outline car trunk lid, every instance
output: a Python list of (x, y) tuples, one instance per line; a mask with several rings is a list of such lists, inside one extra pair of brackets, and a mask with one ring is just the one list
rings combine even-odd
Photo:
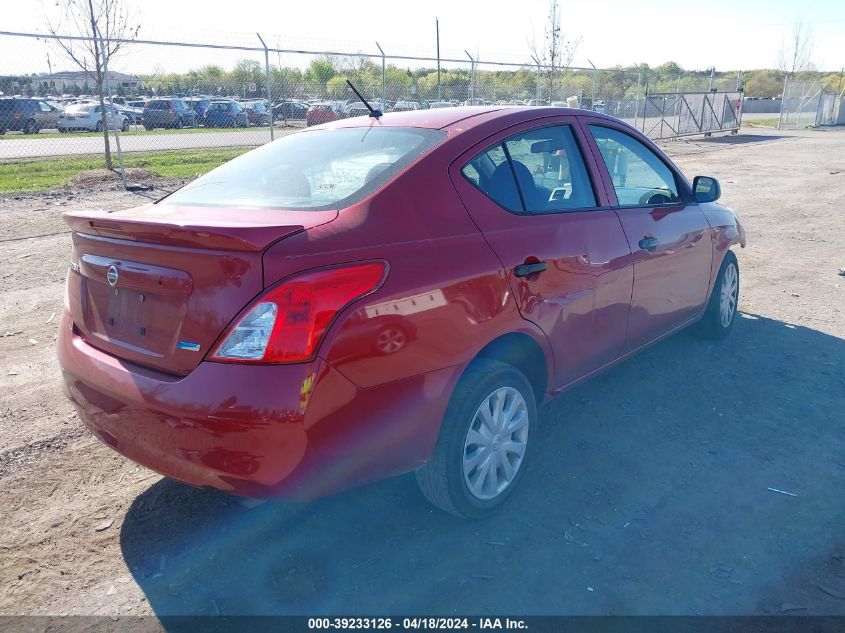
[(64, 215), (73, 232), (73, 251), (68, 286), (68, 301), (76, 330), (90, 344), (119, 358), (170, 373), (183, 375), (195, 368), (228, 324), (264, 288), (262, 252), (273, 243), (337, 218), (337, 211), (292, 211), (150, 205), (117, 213), (95, 212), (75, 212)]

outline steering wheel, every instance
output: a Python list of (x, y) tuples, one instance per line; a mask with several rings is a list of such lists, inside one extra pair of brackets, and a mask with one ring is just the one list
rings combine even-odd
[(655, 205), (666, 204), (672, 202), (672, 198), (664, 192), (655, 190), (647, 192), (639, 198), (639, 204), (644, 205)]

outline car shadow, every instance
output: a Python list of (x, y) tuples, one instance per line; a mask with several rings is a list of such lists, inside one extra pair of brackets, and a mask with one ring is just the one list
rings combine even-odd
[(778, 583), (845, 533), (845, 520), (839, 506), (844, 474), (845, 340), (815, 330), (751, 314), (742, 314), (728, 340), (713, 342), (679, 334), (543, 406), (531, 463), (517, 495), (491, 519), (469, 523), (428, 507), (417, 491), (413, 476), (403, 476), (307, 504), (273, 501), (249, 509), (236, 499), (215, 491), (199, 490), (163, 478), (135, 499), (122, 525), (121, 544), (124, 560), (156, 615), (317, 614), (757, 614)]
[(714, 137), (696, 139), (696, 142), (707, 144), (716, 144), (737, 145), (768, 142), (779, 140), (787, 137), (782, 135), (772, 134), (745, 134), (741, 133), (736, 135), (712, 136)]

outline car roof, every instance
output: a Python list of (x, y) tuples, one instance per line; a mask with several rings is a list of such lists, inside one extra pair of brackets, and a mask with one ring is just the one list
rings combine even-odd
[[(512, 125), (531, 120), (558, 115), (577, 115), (618, 122), (619, 120), (611, 116), (584, 109), (522, 106), (458, 106), (458, 107), (427, 109), (385, 113), (380, 120), (381, 125), (391, 127), (414, 127), (434, 129), (445, 129), (459, 124), (462, 131), (496, 120)], [(324, 124), (317, 127), (332, 128), (359, 127), (370, 125), (369, 117), (357, 117)]]

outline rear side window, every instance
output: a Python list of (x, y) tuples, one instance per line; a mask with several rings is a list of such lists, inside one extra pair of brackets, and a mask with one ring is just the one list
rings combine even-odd
[(445, 133), (438, 130), (415, 128), (378, 128), (362, 127), (331, 130), (314, 130), (292, 134), (247, 153), (217, 168), (166, 198), (162, 203), (170, 205), (236, 206), (307, 210), (341, 209), (363, 199), (445, 138)]
[(479, 189), (482, 193), (507, 210), (522, 212), (524, 208), (514, 178), (513, 171), (507, 159), (507, 155), (502, 144), (498, 144), (475, 157), (462, 170), (463, 175)]
[(652, 150), (630, 135), (611, 128), (595, 125), (589, 125), (591, 132), (599, 148), (603, 160), (611, 177), (619, 206), (652, 206), (660, 204), (678, 203), (679, 199), (677, 183), (673, 172)]

